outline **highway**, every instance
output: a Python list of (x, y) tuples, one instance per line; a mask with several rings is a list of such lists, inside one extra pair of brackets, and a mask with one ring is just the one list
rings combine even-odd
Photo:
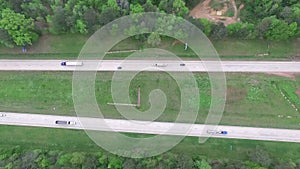
[[(164, 60), (104, 60), (100, 61), (94, 60), (82, 60), (83, 64), (82, 66), (61, 66), (60, 63), (67, 60), (0, 60), (0, 71), (74, 71), (75, 69), (81, 71), (89, 71), (93, 70), (102, 71), (142, 71), (140, 70), (149, 71), (161, 71), (186, 72), (222, 72), (220, 71), (229, 72), (293, 72), (297, 73), (300, 72), (300, 62), (276, 61), (224, 61), (220, 62), (212, 61), (186, 61)], [(158, 63), (165, 66), (154, 66)], [(179, 64), (185, 64), (184, 66)]]
[[(183, 128), (188, 126), (192, 126), (187, 134), (179, 131), (169, 130), (175, 123), (161, 122), (155, 122), (151, 123), (146, 121), (134, 121), (115, 119), (105, 119), (103, 123), (103, 119), (86, 117), (80, 117), (49, 115), (17, 113), (4, 112), (0, 112), (0, 124), (4, 125), (27, 126), (55, 128), (76, 129), (80, 130), (84, 129), (88, 130), (109, 131), (118, 132), (151, 134), (174, 135), (194, 136), (198, 137), (202, 137), (227, 138), (239, 139), (260, 140), (275, 141), (290, 142), (300, 142), (300, 130), (281, 129), (269, 128), (242, 127), (236, 126), (217, 126), (216, 131), (223, 130), (229, 133), (225, 135), (219, 134), (208, 134), (206, 130), (204, 130), (208, 127), (200, 124), (191, 124), (178, 123), (176, 124)], [(56, 119), (57, 120), (71, 121), (77, 123), (74, 125), (63, 125), (55, 124)], [(83, 120), (84, 124), (88, 123), (88, 125), (82, 126)]]

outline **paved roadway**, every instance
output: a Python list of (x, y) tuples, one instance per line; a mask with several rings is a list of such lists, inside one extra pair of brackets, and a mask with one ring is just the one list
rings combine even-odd
[[(222, 69), (221, 68), (218, 62), (211, 61), (207, 62), (195, 61), (181, 61), (161, 60), (157, 61), (153, 60), (129, 60), (125, 61), (119, 60), (103, 60), (98, 66), (98, 61), (94, 60), (83, 60), (83, 65), (77, 67), (77, 70), (87, 71), (91, 70), (95, 70), (95, 67), (99, 71), (138, 71), (142, 70), (149, 71), (159, 71), (163, 70), (167, 71), (190, 72), (188, 71), (197, 72), (205, 72), (209, 69), (209, 72), (218, 72), (222, 70), (225, 72), (296, 72), (294, 73), (300, 72), (300, 62), (266, 61), (222, 61)], [(76, 66), (61, 66), (60, 63), (66, 60), (0, 60), (0, 70), (29, 71), (71, 71), (75, 70)], [(157, 67), (153, 65), (157, 63), (161, 63), (167, 65), (164, 67)], [(186, 66), (180, 66), (180, 63), (184, 63)], [(120, 65), (123, 69), (117, 69)]]
[[(151, 123), (143, 121), (135, 121), (112, 119), (104, 119), (106, 123), (103, 123), (103, 119), (82, 117), (78, 118), (69, 116), (44, 115), (36, 114), (27, 114), (17, 113), (1, 112), (0, 115), (4, 114), (5, 116), (0, 117), (0, 124), (5, 125), (29, 126), (42, 127), (56, 128), (77, 129), (82, 130), (84, 126), (82, 126), (80, 121), (84, 121), (90, 124), (84, 127), (84, 128), (88, 130), (111, 131), (118, 132), (139, 133), (152, 134), (175, 135), (180, 135), (195, 136), (199, 137), (203, 136), (205, 137), (209, 136), (204, 127), (206, 126), (199, 124), (192, 124), (191, 128), (187, 134), (176, 131), (168, 130), (175, 123), (159, 122), (155, 122)], [(279, 141), (290, 142), (300, 142), (300, 130), (279, 129), (271, 128), (258, 128), (250, 127), (228, 126), (218, 126), (215, 131), (223, 130), (228, 131), (227, 135), (214, 134), (210, 137), (221, 138), (229, 138), (240, 139), (259, 140)], [(73, 121), (77, 123), (74, 125), (61, 125), (55, 124), (56, 119), (57, 120)], [(181, 123), (179, 126), (183, 128), (189, 126), (190, 124)], [(200, 132), (204, 130), (204, 132)]]

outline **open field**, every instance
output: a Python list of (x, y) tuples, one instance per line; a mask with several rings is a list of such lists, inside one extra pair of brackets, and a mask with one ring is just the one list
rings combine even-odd
[[(256, 40), (248, 40), (227, 39), (223, 40), (211, 40), (214, 46), (222, 59), (231, 60), (235, 59), (256, 60), (290, 60), (292, 56), (299, 55), (300, 51), (299, 47), (300, 41), (296, 40), (278, 42), (274, 41)], [(77, 58), (79, 52), (88, 38), (88, 36), (69, 34), (71, 35), (62, 35), (58, 36), (52, 35), (45, 35), (41, 37), (40, 41), (29, 48), (27, 54), (21, 54), (21, 48), (7, 49), (9, 48), (0, 47), (0, 59), (50, 59), (72, 59)], [(169, 38), (163, 38), (160, 48), (170, 51), (184, 59), (195, 58), (194, 53), (190, 50), (185, 51), (183, 43), (172, 46), (174, 40)], [(132, 39), (129, 38), (121, 42), (111, 49), (112, 51), (125, 50), (148, 48), (148, 45), (142, 46)], [(107, 59), (123, 58), (132, 53), (124, 53), (122, 54), (113, 54), (107, 55)], [(269, 56), (257, 56), (260, 54), (269, 53)]]
[[(237, 125), (259, 127), (291, 128), (300, 129), (299, 118), (300, 118), (299, 111), (296, 111), (288, 101), (281, 95), (280, 90), (287, 94), (285, 94), (294, 105), (299, 106), (299, 98), (295, 92), (300, 87), (299, 76), (295, 81), (287, 78), (262, 74), (227, 74), (227, 101), (221, 124), (228, 125)], [(51, 72), (0, 72), (0, 104), (0, 111), (24, 112), (35, 113), (65, 115), (76, 115), (73, 107), (72, 92), (72, 73), (68, 72), (63, 73)], [(160, 89), (164, 91), (168, 99), (167, 106), (163, 114), (158, 117), (157, 121), (174, 121), (179, 111), (180, 97), (180, 91), (174, 80), (165, 73), (158, 73), (144, 72), (137, 75), (131, 82), (129, 94), (133, 104), (137, 103), (137, 86), (141, 85), (141, 112), (149, 108), (148, 96), (153, 89)], [(111, 95), (111, 78), (113, 73), (109, 72), (97, 74), (95, 93), (97, 100), (105, 117), (108, 118), (123, 118), (114, 107), (106, 104), (113, 101)], [(203, 123), (208, 112), (210, 104), (210, 85), (208, 76), (204, 74), (195, 74), (200, 90), (200, 109), (196, 123)]]
[[(265, 141), (254, 141), (230, 139), (216, 139), (210, 138), (205, 144), (198, 144), (198, 138), (194, 137), (187, 137), (170, 151), (179, 154), (183, 153), (192, 156), (204, 156), (209, 159), (232, 160), (243, 160), (247, 159), (247, 152), (254, 149), (258, 146), (266, 150), (270, 153), (270, 156), (276, 159), (289, 160), (297, 161), (300, 154), (300, 144), (294, 143), (271, 142)], [(61, 150), (65, 152), (72, 152), (76, 151), (91, 152), (103, 151), (86, 135), (84, 131), (42, 128), (8, 126), (1, 126), (0, 131), (1, 135), (0, 144), (2, 148), (9, 147), (13, 147), (17, 145), (21, 146), (21, 148), (26, 150), (33, 149), (39, 149), (42, 147), (46, 150)], [(230, 150), (230, 145), (232, 145), (232, 150)], [(10, 134), (14, 132), (14, 135)]]

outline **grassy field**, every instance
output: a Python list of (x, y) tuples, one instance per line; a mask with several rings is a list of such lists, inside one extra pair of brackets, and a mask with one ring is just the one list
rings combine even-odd
[[(194, 137), (186, 137), (183, 141), (173, 148), (171, 151), (177, 154), (187, 154), (191, 156), (204, 156), (209, 159), (231, 160), (229, 161), (238, 160), (243, 160), (247, 159), (247, 153), (251, 150), (258, 146), (270, 152), (271, 157), (276, 159), (296, 161), (300, 155), (300, 144), (296, 143), (269, 142), (267, 141), (255, 141), (231, 139), (216, 139), (210, 138), (203, 144), (198, 144), (198, 138)], [(0, 143), (1, 147), (13, 147), (17, 145), (21, 146), (21, 148), (27, 150), (32, 149), (61, 150), (65, 152), (72, 152), (76, 151), (91, 152), (104, 151), (99, 147), (86, 135), (84, 131), (59, 129), (39, 128), (25, 127), (5, 126), (1, 126), (0, 129), (1, 136)], [(229, 148), (232, 144), (232, 150)]]
[[(299, 105), (299, 97), (295, 94), (295, 90), (300, 88), (300, 81), (299, 76), (295, 81), (280, 77), (261, 74), (227, 74), (227, 98), (225, 110), (221, 124), (232, 125), (267, 127), (290, 128), (300, 129), (299, 118), (299, 114), (280, 93), (280, 91), (273, 85), (276, 84), (282, 90), (288, 90), (290, 99), (294, 102), (295, 105)], [(10, 111), (49, 114), (66, 115), (76, 115), (73, 107), (72, 92), (72, 73), (68, 72), (63, 73), (51, 72), (0, 72), (0, 111)], [(144, 72), (137, 75), (131, 82), (129, 94), (132, 103), (137, 103), (137, 86), (141, 85), (141, 95), (142, 105), (140, 110), (144, 111), (150, 107), (148, 97), (151, 91), (155, 89), (160, 89), (164, 91), (167, 97), (167, 106), (163, 114), (158, 117), (157, 121), (174, 121), (179, 111), (180, 99), (180, 91), (174, 80), (166, 74)], [(105, 117), (110, 118), (123, 118), (114, 107), (106, 104), (113, 101), (111, 95), (111, 78), (113, 73), (98, 73), (96, 80), (96, 86), (95, 90), (98, 103)], [(210, 104), (210, 85), (208, 76), (204, 74), (195, 74), (200, 90), (200, 109), (196, 123), (203, 123), (208, 112)]]
[[(211, 40), (214, 46), (222, 59), (227, 59), (232, 60), (236, 59), (255, 60), (289, 60), (290, 56), (299, 55), (300, 51), (299, 47), (300, 41), (298, 40), (292, 40), (287, 42), (283, 41), (282, 42), (259, 40), (248, 40), (226, 39), (224, 40)], [(70, 34), (68, 35), (45, 35), (41, 37), (39, 42), (30, 47), (27, 54), (21, 54), (21, 48), (7, 49), (9, 48), (0, 47), (0, 58), (5, 59), (13, 58), (20, 59), (50, 59), (48, 58), (57, 59), (75, 59), (88, 38), (88, 36)], [(163, 38), (160, 48), (170, 51), (179, 56), (186, 59), (195, 58), (194, 53), (190, 50), (185, 51), (183, 43), (172, 46), (174, 40), (169, 38)], [(135, 41), (129, 38), (121, 42), (111, 49), (113, 51), (124, 50), (139, 49), (142, 47)], [(115, 54), (107, 55), (107, 58), (116, 58), (120, 57), (122, 58), (127, 56), (131, 53), (125, 54)], [(267, 53), (271, 54), (267, 56), (256, 56), (259, 54)], [(146, 45), (145, 48), (150, 47)]]

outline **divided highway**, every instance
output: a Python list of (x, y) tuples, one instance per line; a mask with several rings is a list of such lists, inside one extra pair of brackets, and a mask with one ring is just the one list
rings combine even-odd
[[(100, 61), (94, 60), (82, 60), (82, 66), (61, 66), (61, 62), (66, 60), (0, 60), (0, 71), (10, 71), (8, 70), (17, 71), (72, 71), (76, 69), (82, 71), (89, 71), (93, 70), (102, 71), (142, 71), (140, 70), (149, 71), (160, 71), (189, 72), (218, 72), (222, 71), (227, 72), (296, 72), (294, 73), (300, 72), (300, 62), (267, 61), (224, 61), (220, 62), (210, 61), (185, 61), (163, 60), (104, 60)], [(76, 60), (72, 60), (72, 62), (76, 62)]]
[[(213, 134), (211, 135), (207, 133), (207, 126), (199, 124), (188, 124), (180, 123), (178, 127), (186, 128), (191, 127), (189, 132), (185, 133), (179, 131), (169, 130), (175, 123), (163, 122), (155, 122), (151, 123), (146, 121), (135, 121), (115, 119), (102, 119), (96, 118), (64, 116), (50, 115), (33, 114), (1, 112), (2, 116), (0, 118), (0, 124), (5, 125), (28, 126), (56, 128), (75, 129), (82, 130), (84, 129), (89, 130), (108, 131), (117, 132), (138, 133), (151, 134), (174, 135), (205, 137), (211, 136), (217, 138), (231, 138), (238, 139), (261, 140), (275, 141), (294, 142), (300, 142), (300, 130), (279, 129), (273, 128), (260, 128), (250, 127), (228, 126), (217, 126), (216, 131), (220, 131), (220, 130), (229, 132), (225, 135), (221, 134)], [(55, 122), (56, 120), (65, 121), (72, 121), (71, 125), (65, 124), (56, 124)], [(83, 127), (81, 123), (84, 120), (84, 124), (89, 123)]]

